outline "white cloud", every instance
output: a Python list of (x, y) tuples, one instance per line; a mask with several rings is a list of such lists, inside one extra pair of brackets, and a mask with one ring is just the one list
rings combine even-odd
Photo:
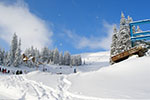
[(107, 35), (101, 39), (100, 44), (101, 47), (107, 50), (111, 49), (110, 48), (111, 43), (112, 39), (113, 31), (113, 26), (116, 24), (110, 24), (106, 22), (104, 22), (103, 26), (104, 24), (104, 29), (103, 29), (105, 34)]
[(103, 30), (102, 28), (104, 36), (103, 37), (99, 36), (93, 36), (89, 37), (81, 36), (77, 35), (74, 31), (69, 30), (65, 30), (64, 33), (71, 39), (73, 44), (75, 47), (75, 48), (80, 49), (86, 48), (93, 49), (102, 49), (109, 50), (110, 48), (111, 40), (113, 32), (113, 25), (115, 24), (110, 24), (105, 21), (103, 23)]
[(0, 38), (4, 40), (8, 43), (10, 44), (11, 38), (12, 40), (12, 36), (16, 31), (16, 33), (20, 39), (21, 37), (22, 43), (22, 47), (23, 51), (24, 49), (29, 47), (33, 45), (35, 47), (39, 48), (39, 49), (46, 45), (48, 46), (52, 46), (52, 40), (51, 38), (53, 34), (52, 30), (49, 28), (47, 26), (46, 22), (35, 15), (29, 11), (29, 8), (28, 8), (26, 3), (22, 1), (23, 2), (18, 2), (11, 4), (7, 4), (3, 2), (0, 2)]

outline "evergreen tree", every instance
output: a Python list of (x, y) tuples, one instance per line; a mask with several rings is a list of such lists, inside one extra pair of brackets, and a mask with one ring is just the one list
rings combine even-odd
[(2, 50), (0, 48), (0, 64), (1, 66), (3, 62), (1, 61), (3, 61), (2, 54)]
[(117, 39), (118, 41), (117, 34), (117, 30), (116, 25), (114, 25), (113, 32), (112, 40), (111, 47), (111, 56), (114, 56), (117, 52), (116, 53), (116, 49), (117, 45), (116, 47), (117, 43)]
[(124, 28), (124, 27), (126, 24), (126, 20), (124, 15), (122, 11), (121, 15), (120, 24), (120, 29)]
[(47, 63), (48, 62), (49, 54), (49, 49), (46, 47), (45, 47), (42, 49), (41, 56), (43, 64), (45, 61)]
[(128, 16), (127, 21), (128, 26), (129, 24), (129, 23), (133, 22), (133, 21), (132, 17)]
[(49, 50), (49, 60), (51, 61), (49, 61), (52, 65), (53, 60), (53, 56), (54, 52), (53, 50)]
[(4, 66), (9, 66), (7, 64), (9, 59), (8, 58), (8, 52), (5, 52), (3, 63)]
[(62, 51), (59, 55), (59, 65), (63, 65), (64, 63), (64, 59)]
[(9, 51), (7, 54), (7, 58), (5, 60), (5, 65), (7, 66), (11, 66), (11, 60), (10, 62), (11, 57), (11, 53)]
[(114, 35), (112, 37), (111, 52), (111, 56), (113, 56), (120, 53), (130, 49), (131, 48), (131, 44), (130, 33), (129, 23), (132, 22), (132, 18), (130, 17), (129, 16), (127, 20), (126, 20), (124, 15), (122, 12), (120, 22), (120, 28), (118, 32), (117, 31), (115, 27), (114, 28)]
[(137, 32), (142, 32), (142, 31), (138, 25), (136, 31)]
[(54, 50), (53, 59), (54, 64), (59, 64), (59, 52), (57, 48)]
[(13, 65), (13, 66), (17, 67), (17, 66), (21, 65), (22, 61), (21, 50), (21, 40), (20, 38), (19, 43), (17, 47), (18, 47), (15, 54), (15, 59)]
[[(125, 23), (125, 20), (123, 24), (121, 22), (120, 27), (119, 34), (117, 48), (117, 53), (121, 53), (122, 52), (130, 49), (131, 47), (131, 43), (130, 34), (130, 30), (128, 26), (130, 25), (126, 25), (129, 23)], [(127, 20), (126, 19), (122, 17), (121, 19)]]
[(41, 62), (40, 55), (40, 53), (38, 49), (37, 48), (34, 50), (35, 54), (35, 61), (36, 65), (40, 64), (38, 63)]
[(33, 46), (31, 46), (30, 51), (30, 56), (35, 56), (35, 50)]
[(30, 53), (30, 49), (28, 48), (26, 48), (24, 52), (24, 53), (27, 57)]
[(134, 25), (132, 28), (132, 32), (135, 33), (136, 33), (136, 30)]
[(18, 47), (17, 48), (18, 44), (18, 38), (16, 34), (14, 32), (13, 38), (11, 42), (11, 46), (10, 55), (10, 65), (12, 65), (14, 63), (15, 57), (16, 52)]
[(4, 65), (4, 60), (5, 54), (5, 50), (3, 48), (2, 53), (2, 65)]
[(73, 66), (77, 66), (77, 61), (76, 56), (71, 56), (71, 65)]
[(78, 56), (71, 56), (71, 65), (74, 66), (78, 66), (82, 65), (82, 60), (80, 55), (76, 55)]
[(35, 56), (36, 51), (35, 50), (33, 46), (31, 46), (31, 47), (26, 49), (24, 53), (25, 53), (26, 56)]
[(82, 62), (81, 55), (78, 55), (77, 58), (77, 64), (78, 66), (82, 65)]
[(70, 65), (71, 59), (70, 53), (67, 51), (65, 52), (64, 53), (64, 64), (66, 65)]

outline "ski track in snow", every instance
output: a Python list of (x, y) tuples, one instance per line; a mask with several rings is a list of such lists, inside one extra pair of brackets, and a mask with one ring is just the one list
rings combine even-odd
[[(59, 95), (57, 96), (59, 97), (58, 100), (102, 100), (104, 99), (100, 98), (85, 96), (76, 94), (74, 94), (68, 91), (69, 87), (70, 89), (71, 83), (68, 79), (67, 81), (67, 77), (68, 76), (64, 75), (60, 77), (58, 81), (59, 85), (58, 86)], [(106, 99), (109, 100), (111, 99)]]
[[(0, 84), (0, 88), (2, 85), (6, 90), (11, 88), (15, 88), (17, 90), (13, 93), (18, 93), (22, 96), (18, 96), (17, 100), (30, 100), (28, 99), (36, 100), (102, 100), (102, 98), (98, 98), (85, 96), (76, 94), (74, 94), (68, 91), (71, 85), (71, 82), (68, 80), (66, 75), (61, 75), (58, 79), (58, 85), (55, 91), (54, 89), (53, 89), (41, 83), (34, 81), (26, 79), (23, 75), (11, 75), (13, 76), (8, 76), (2, 79)], [(12, 99), (14, 99), (13, 97)]]
[[(54, 90), (49, 88), (49, 87), (46, 86), (37, 82), (25, 79), (27, 82), (29, 87), (31, 87), (36, 94), (36, 96), (38, 99), (39, 100), (51, 100), (49, 99), (53, 100), (57, 100), (57, 96), (54, 94), (56, 94)], [(29, 92), (27, 91), (24, 93), (26, 94)], [(24, 96), (23, 94), (22, 98)]]
[[(7, 79), (4, 80), (3, 79), (4, 83), (1, 83), (0, 86), (4, 85), (3, 86), (7, 89), (6, 90), (13, 87), (18, 89), (16, 89), (17, 92), (16, 93), (20, 92), (19, 93), (23, 95), (19, 98), (17, 99), (22, 100), (27, 100), (25, 99), (29, 100), (30, 98), (34, 100), (57, 100), (58, 97), (57, 97), (55, 90), (52, 89), (44, 85), (34, 81), (28, 80), (23, 76), (11, 76)], [(7, 80), (7, 83), (6, 81)]]

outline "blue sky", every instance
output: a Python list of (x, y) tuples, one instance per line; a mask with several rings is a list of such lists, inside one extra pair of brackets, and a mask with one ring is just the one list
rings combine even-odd
[[(40, 48), (45, 45), (52, 49), (56, 47), (61, 51), (69, 51), (73, 54), (81, 53), (86, 52), (94, 52), (108, 50), (110, 45), (112, 32), (112, 28), (114, 24), (119, 25), (121, 12), (123, 12), (127, 18), (129, 14), (134, 20), (149, 19), (150, 15), (148, 12), (150, 8), (149, 3), (150, 5), (150, 0), (23, 0), (0, 0), (0, 7), (2, 7), (1, 14), (6, 15), (0, 18), (0, 46), (9, 51), (9, 44), (11, 37), (14, 32), (18, 33), (18, 36), (22, 39), (23, 37), (23, 49), (28, 47), (31, 44), (36, 46), (34, 47)], [(14, 19), (11, 17), (9, 17), (11, 23), (4, 21), (9, 15), (7, 12), (13, 13), (11, 14), (14, 15)], [(10, 9), (7, 9), (8, 6)], [(11, 9), (14, 9), (13, 12)], [(26, 29), (21, 28), (25, 27)], [(26, 23), (25, 25), (22, 23)], [(28, 23), (26, 22), (31, 21)]]

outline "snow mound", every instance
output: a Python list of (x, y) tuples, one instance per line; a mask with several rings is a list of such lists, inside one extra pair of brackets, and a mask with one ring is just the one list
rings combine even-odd
[(118, 63), (108, 67), (102, 68), (97, 71), (94, 72), (84, 73), (76, 75), (71, 75), (67, 78), (71, 81), (72, 85), (69, 89), (69, 91), (73, 92), (78, 94), (79, 93), (82, 95), (87, 95), (92, 97), (103, 98), (125, 99), (150, 99), (150, 75), (150, 57), (144, 57), (140, 58), (135, 58), (129, 59), (125, 61)]

